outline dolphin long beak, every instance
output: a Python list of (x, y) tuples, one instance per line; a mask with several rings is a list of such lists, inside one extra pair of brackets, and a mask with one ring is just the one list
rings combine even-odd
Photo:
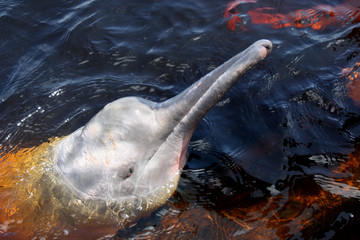
[(268, 40), (259, 40), (240, 53), (235, 56), (203, 77), (179, 94), (174, 97), (158, 104), (160, 114), (166, 114), (168, 118), (173, 120), (168, 123), (170, 128), (174, 129), (174, 127), (180, 124), (181, 126), (181, 132), (187, 132), (191, 136), (197, 125), (204, 116), (232, 86), (236, 83), (238, 79), (257, 63), (265, 58), (272, 51), (272, 43)]

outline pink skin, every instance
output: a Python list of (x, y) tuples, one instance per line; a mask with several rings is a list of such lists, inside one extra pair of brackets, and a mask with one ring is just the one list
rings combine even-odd
[[(259, 40), (221, 65), (175, 96), (165, 101), (158, 103), (137, 97), (128, 97), (122, 98), (108, 104), (85, 125), (63, 139), (54, 146), (51, 152), (51, 156), (54, 162), (54, 168), (49, 177), (52, 185), (48, 189), (61, 189), (56, 191), (57, 200), (62, 203), (67, 210), (80, 218), (86, 219), (90, 216), (94, 221), (105, 222), (112, 219), (119, 220), (124, 224), (129, 223), (140, 216), (148, 213), (165, 203), (166, 199), (175, 191), (181, 170), (185, 163), (188, 144), (197, 125), (208, 111), (216, 104), (226, 91), (234, 85), (244, 73), (267, 56), (272, 51), (272, 43), (267, 40)], [(119, 219), (111, 217), (115, 214)]]

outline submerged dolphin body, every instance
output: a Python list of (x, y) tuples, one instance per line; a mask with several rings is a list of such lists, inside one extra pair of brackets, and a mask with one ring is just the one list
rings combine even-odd
[(259, 40), (199, 80), (176, 96), (161, 103), (157, 103), (137, 97), (125, 97), (108, 104), (84, 126), (59, 141), (50, 152), (54, 167), (43, 182), (50, 185), (49, 192), (63, 206), (63, 210), (67, 211), (80, 220), (85, 217), (85, 222), (91, 220), (99, 222), (108, 219), (116, 220), (118, 223), (125, 224), (133, 219), (148, 213), (162, 205), (175, 191), (180, 176), (180, 172), (185, 163), (188, 143), (196, 127), (205, 114), (209, 111), (232, 85), (248, 70), (254, 65), (265, 58), (272, 48), (272, 43), (267, 40)]

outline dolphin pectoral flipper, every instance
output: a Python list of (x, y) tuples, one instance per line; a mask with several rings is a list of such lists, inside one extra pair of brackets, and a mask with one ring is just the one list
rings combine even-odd
[[(83, 127), (59, 141), (53, 149), (51, 154), (54, 164), (53, 175), (49, 176), (52, 185), (61, 185), (61, 191), (65, 194), (56, 194), (59, 202), (65, 202), (69, 212), (74, 211), (79, 218), (85, 218), (90, 215), (92, 219), (113, 219), (114, 212), (120, 222), (127, 222), (155, 209), (164, 203), (175, 191), (179, 178), (181, 170), (185, 163), (188, 143), (199, 122), (204, 116), (247, 70), (266, 57), (272, 51), (272, 43), (267, 40), (259, 40), (208, 74), (174, 97), (163, 102), (157, 103), (137, 97), (128, 97), (120, 99), (108, 104)], [(93, 209), (99, 203), (105, 212), (98, 216), (94, 214)], [(78, 207), (79, 199), (84, 204)]]

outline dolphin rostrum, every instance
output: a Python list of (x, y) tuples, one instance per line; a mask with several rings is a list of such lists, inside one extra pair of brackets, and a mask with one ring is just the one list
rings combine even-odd
[(249, 69), (268, 55), (272, 49), (272, 43), (267, 40), (259, 40), (196, 82), (176, 96), (163, 102), (158, 103), (137, 97), (128, 97), (122, 98), (108, 104), (85, 125), (57, 142), (50, 152), (53, 163), (53, 168), (47, 175), (46, 184), (50, 184), (49, 193), (56, 198), (63, 208), (78, 219), (85, 222), (90, 221), (102, 222), (106, 219), (112, 219), (123, 225), (141, 216), (154, 210), (166, 202), (176, 189), (181, 170), (185, 164), (188, 144), (193, 133), (199, 122), (233, 84)]

